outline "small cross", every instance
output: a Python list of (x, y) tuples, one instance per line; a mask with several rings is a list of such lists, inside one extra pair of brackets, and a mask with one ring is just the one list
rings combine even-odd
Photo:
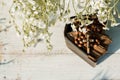
[(87, 35), (87, 51), (88, 55), (90, 52), (90, 47), (89, 43), (90, 45), (89, 36), (91, 36), (87, 34), (86, 37)]
[(83, 42), (87, 42), (87, 52), (89, 55), (90, 51), (90, 42), (94, 42), (94, 39), (90, 39), (89, 37), (91, 36), (88, 34), (86, 34), (86, 36), (87, 40), (83, 40)]

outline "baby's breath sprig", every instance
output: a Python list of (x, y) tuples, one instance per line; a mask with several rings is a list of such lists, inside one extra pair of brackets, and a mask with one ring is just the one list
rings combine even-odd
[[(90, 15), (97, 14), (99, 19), (99, 21), (104, 22), (102, 23), (107, 22), (106, 27), (108, 27), (108, 23), (110, 22), (112, 27), (113, 26), (118, 25), (119, 21), (115, 19), (118, 18), (119, 20), (120, 16), (120, 10), (117, 8), (119, 8), (120, 0), (84, 0), (68, 0), (67, 4), (66, 1), (66, 0), (30, 0), (13, 0), (13, 3), (10, 9), (10, 14), (12, 18), (13, 22), (15, 25), (16, 30), (19, 34), (23, 35), (23, 39), (24, 47), (28, 47), (38, 43), (42, 39), (46, 40), (47, 46), (50, 50), (52, 47), (50, 43), (50, 38), (51, 34), (49, 31), (49, 27), (55, 24), (58, 19), (66, 21), (66, 18), (71, 17), (67, 15), (69, 15), (71, 10), (71, 6), (73, 7), (72, 10), (73, 8), (76, 16), (77, 14), (77, 19), (78, 17), (81, 23), (82, 21), (82, 24), (86, 24), (92, 23), (86, 20), (85, 22), (83, 19), (83, 15)], [(18, 15), (21, 16), (22, 20), (22, 26), (19, 26), (16, 21), (17, 21), (17, 17)]]

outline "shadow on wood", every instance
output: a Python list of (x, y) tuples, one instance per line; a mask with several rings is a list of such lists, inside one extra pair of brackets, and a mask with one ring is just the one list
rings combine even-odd
[(106, 31), (106, 32), (110, 37), (112, 40), (112, 42), (109, 46), (107, 54), (106, 54), (100, 58), (103, 58), (101, 59), (100, 60), (98, 63), (99, 64), (105, 60), (107, 58), (113, 54), (117, 52), (116, 51), (120, 49), (120, 43), (119, 45), (120, 41), (120, 24), (119, 26), (111, 27), (110, 26), (110, 30)]

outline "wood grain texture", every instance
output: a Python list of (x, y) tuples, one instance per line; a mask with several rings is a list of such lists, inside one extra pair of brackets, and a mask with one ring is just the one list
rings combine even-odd
[[(88, 64), (82, 59), (66, 47), (66, 46), (63, 34), (65, 24), (63, 23), (65, 22), (57, 22), (56, 26), (51, 28), (50, 27), (50, 31), (55, 33), (51, 36), (51, 41), (54, 47), (53, 51), (48, 53), (48, 51), (46, 51), (46, 46), (43, 44), (44, 42), (41, 43), (36, 46), (36, 48), (31, 47), (26, 50), (26, 53), (23, 53), (22, 50), (23, 46), (22, 44), (21, 37), (14, 33), (16, 33), (16, 32), (13, 26), (7, 31), (9, 32), (4, 32), (0, 33), (0, 40), (4, 43), (8, 43), (8, 45), (6, 45), (2, 48), (3, 52), (2, 55), (2, 59), (0, 62), (7, 62), (11, 60), (14, 60), (8, 64), (2, 65), (0, 65), (0, 80), (103, 80), (101, 79), (107, 80), (111, 79), (115, 80), (120, 79), (120, 54), (120, 35), (119, 37), (120, 31), (120, 26), (112, 28), (110, 28), (110, 29), (107, 33), (112, 39), (113, 43), (109, 46), (108, 53), (102, 60), (102, 63), (101, 63), (94, 68), (92, 67)], [(8, 17), (8, 19), (9, 19), (8, 13), (5, 11), (9, 9), (12, 0), (5, 0), (7, 7), (5, 8), (0, 9), (2, 12), (0, 11), (2, 17)], [(0, 2), (3, 1), (3, 0), (1, 0), (0, 1)]]

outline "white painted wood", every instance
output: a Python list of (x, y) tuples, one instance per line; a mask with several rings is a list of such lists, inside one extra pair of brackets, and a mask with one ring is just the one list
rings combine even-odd
[[(14, 60), (8, 64), (0, 65), (0, 80), (86, 80), (84, 79), (88, 80), (115, 79), (120, 79), (120, 67), (119, 69), (120, 63), (120, 35), (119, 37), (120, 31), (120, 26), (114, 28), (110, 28), (110, 31), (107, 32), (111, 37), (113, 41), (109, 48), (108, 53), (103, 59), (105, 61), (103, 61), (98, 65), (94, 68), (92, 67), (66, 47), (66, 46), (63, 34), (65, 22), (58, 22), (55, 26), (50, 29), (51, 33), (52, 31), (53, 33), (51, 40), (52, 43), (54, 47), (53, 51), (49, 53), (46, 50), (46, 46), (42, 42), (37, 45), (36, 48), (31, 47), (26, 50), (26, 54), (22, 52), (23, 45), (21, 41), (21, 37), (16, 34), (14, 27), (11, 27), (8, 32), (4, 32), (0, 33), (0, 40), (4, 45), (4, 43), (8, 45), (2, 46), (0, 46), (0, 50), (2, 54), (2, 58), (0, 62), (2, 63), (7, 62), (11, 60)], [(12, 0), (3, 0), (7, 3), (5, 4), (8, 6), (1, 9), (0, 7), (0, 17), (7, 17), (7, 20), (9, 20), (8, 11)], [(0, 2), (1, 4), (1, 0), (0, 0)]]

